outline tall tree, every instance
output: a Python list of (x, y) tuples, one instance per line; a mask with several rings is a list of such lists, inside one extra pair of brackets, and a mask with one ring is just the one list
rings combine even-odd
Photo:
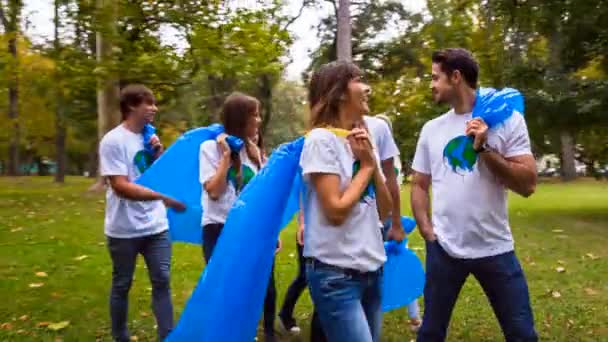
[(9, 0), (7, 5), (4, 1), (0, 1), (0, 21), (8, 38), (7, 48), (11, 57), (9, 70), (8, 95), (9, 99), (8, 118), (12, 123), (12, 131), (9, 140), (9, 151), (8, 174), (14, 176), (19, 175), (20, 161), (19, 153), (20, 137), (20, 130), (18, 110), (19, 104), (19, 94), (18, 90), (19, 84), (19, 77), (18, 73), (19, 59), (18, 53), (19, 25), (23, 4), (21, 0)]
[[(98, 80), (97, 100), (98, 122), (98, 131), (97, 138), (99, 142), (106, 133), (118, 124), (120, 119), (118, 107), (119, 101), (119, 83), (114, 71), (111, 67), (113, 62), (113, 44), (112, 42), (116, 35), (116, 22), (118, 6), (117, 0), (96, 0), (98, 15), (97, 19), (96, 48), (96, 52), (98, 65), (102, 66), (103, 70)], [(98, 180), (91, 188), (91, 190), (101, 190), (103, 186), (101, 178), (98, 178)]]
[(60, 12), (61, 0), (54, 0), (54, 31), (53, 52), (56, 63), (55, 67), (54, 78), (56, 86), (55, 89), (55, 99), (56, 103), (55, 108), (55, 157), (57, 166), (54, 180), (58, 183), (64, 183), (66, 171), (66, 164), (67, 160), (66, 153), (66, 129), (63, 94), (61, 71), (59, 61), (61, 57), (61, 50), (59, 34), (60, 24)]
[(337, 19), (338, 24), (337, 27), (337, 59), (339, 60), (352, 61), (352, 49), (351, 42), (352, 36), (351, 27), (350, 4), (350, 0), (339, 0), (339, 4), (338, 8)]

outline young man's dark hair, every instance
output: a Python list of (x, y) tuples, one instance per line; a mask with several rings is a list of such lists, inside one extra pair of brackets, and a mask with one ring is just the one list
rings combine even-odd
[(478, 80), (479, 66), (477, 62), (468, 50), (460, 48), (450, 48), (442, 50), (435, 51), (432, 56), (432, 62), (440, 65), (442, 71), (446, 73), (449, 77), (456, 69), (460, 72), (463, 78), (471, 88), (476, 89)]
[(142, 102), (155, 103), (155, 98), (151, 90), (145, 86), (140, 84), (131, 84), (123, 88), (120, 93), (120, 109), (122, 116), (123, 121), (126, 119), (132, 108), (139, 106)]

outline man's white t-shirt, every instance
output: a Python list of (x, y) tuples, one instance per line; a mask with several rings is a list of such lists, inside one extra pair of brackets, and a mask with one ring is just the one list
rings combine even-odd
[[(108, 237), (119, 238), (132, 238), (156, 234), (168, 230), (168, 223), (165, 207), (161, 200), (149, 201), (134, 201), (119, 197), (109, 185), (106, 194), (105, 233)], [(127, 129), (121, 124), (110, 131), (103, 137), (100, 143), (100, 176), (127, 176), (130, 183), (138, 178), (152, 163), (153, 159), (144, 149), (143, 136)]]
[[(199, 178), (202, 188), (201, 202), (203, 210), (202, 221), (202, 226), (210, 224), (221, 224), (225, 223), (228, 213), (238, 196), (236, 174), (234, 167), (230, 167), (227, 178), (228, 183), (225, 192), (216, 200), (212, 200), (207, 192), (204, 188), (204, 183), (216, 174), (221, 158), (221, 152), (219, 144), (214, 140), (209, 140), (201, 144), (199, 152)], [(242, 166), (242, 187), (246, 186), (249, 181), (259, 172), (259, 168), (249, 159), (244, 146), (239, 153)]]
[[(439, 242), (449, 255), (458, 258), (479, 258), (506, 253), (514, 249), (514, 244), (508, 220), (507, 209), (507, 189), (481, 161), (472, 149), (472, 145), (464, 135), (466, 123), (472, 119), (471, 113), (459, 115), (452, 110), (445, 114), (426, 123), (422, 129), (419, 139), (412, 168), (419, 173), (430, 175), (432, 179), (432, 223)], [(488, 134), (488, 144), (506, 158), (524, 155), (531, 155), (530, 142), (527, 127), (523, 115), (515, 111), (512, 116), (500, 125), (490, 130)]]
[(339, 226), (332, 225), (324, 214), (316, 191), (310, 182), (310, 175), (316, 173), (334, 174), (340, 176), (340, 190), (344, 191), (351, 181), (357, 168), (354, 156), (346, 139), (339, 137), (325, 129), (316, 128), (312, 130), (306, 138), (300, 161), (305, 184), (303, 196), (303, 202), (306, 227), (304, 237), (305, 241), (303, 255), (307, 257), (313, 257), (322, 262), (339, 267), (354, 269), (364, 272), (374, 271), (383, 265), (386, 259), (381, 232), (378, 225), (379, 219), (373, 186), (368, 187), (357, 204), (352, 209), (344, 223)]

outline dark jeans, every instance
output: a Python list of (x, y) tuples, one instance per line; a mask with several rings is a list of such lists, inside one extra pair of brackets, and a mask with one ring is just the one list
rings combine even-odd
[[(264, 302), (264, 331), (267, 336), (270, 335), (274, 336), (274, 326), (276, 311), (276, 298), (277, 294), (275, 285), (274, 272), (274, 261), (272, 267), (272, 268), (266, 294)], [(215, 246), (223, 228), (223, 224), (210, 224), (203, 227), (203, 254), (207, 265), (212, 256)]]
[[(293, 312), (297, 301), (307, 286), (305, 262), (303, 255), (303, 247), (296, 240), (296, 244), (298, 255), (298, 273), (295, 279), (293, 280), (286, 293), (282, 307), (279, 314), (284, 322), (292, 324), (295, 324), (295, 320), (293, 316)], [(311, 323), (310, 342), (325, 342), (326, 339), (322, 329), (317, 311), (314, 309)]]
[(127, 326), (128, 304), (128, 294), (131, 287), (137, 256), (140, 253), (144, 258), (152, 286), (152, 307), (156, 318), (158, 329), (158, 336), (162, 340), (167, 336), (173, 327), (173, 309), (171, 300), (170, 287), (171, 243), (168, 230), (159, 234), (143, 237), (123, 239), (107, 237), (107, 245), (112, 261), (112, 286), (110, 298), (110, 311), (112, 326), (112, 337), (118, 341), (130, 341), (130, 336)]
[(480, 284), (489, 300), (502, 329), (506, 341), (538, 341), (534, 326), (533, 314), (531, 309), (527, 284), (523, 271), (513, 251), (499, 255), (476, 259), (459, 259), (449, 256), (443, 249), (438, 242), (426, 242), (426, 283), (424, 291), (424, 312), (423, 323), (418, 333), (417, 341), (445, 341), (452, 311), (460, 291), (469, 274), (473, 274)]

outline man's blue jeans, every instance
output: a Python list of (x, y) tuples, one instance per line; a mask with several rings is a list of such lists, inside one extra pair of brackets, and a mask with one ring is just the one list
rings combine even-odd
[(379, 342), (382, 323), (381, 296), (382, 268), (374, 272), (363, 273), (353, 270), (348, 270), (325, 264), (313, 259), (306, 259), (306, 276), (311, 296), (320, 319), (321, 325), (328, 341), (333, 342)]
[(141, 254), (144, 258), (152, 286), (152, 306), (157, 322), (159, 339), (163, 340), (169, 333), (173, 327), (173, 311), (170, 290), (171, 243), (168, 230), (159, 234), (135, 238), (124, 239), (107, 237), (107, 243), (113, 266), (112, 277), (112, 286), (110, 298), (110, 313), (112, 324), (112, 336), (115, 341), (129, 341), (130, 337), (127, 326), (128, 302), (128, 293), (131, 286), (136, 263), (137, 254)]
[(534, 326), (533, 314), (531, 308), (527, 283), (522, 269), (513, 251), (499, 255), (476, 259), (460, 259), (449, 256), (443, 249), (437, 241), (426, 242), (426, 282), (424, 292), (424, 316), (422, 326), (418, 333), (417, 341), (427, 342), (445, 341), (452, 311), (460, 291), (469, 274), (473, 274), (480, 284), (489, 300), (502, 329), (506, 341), (537, 341), (538, 339)]

